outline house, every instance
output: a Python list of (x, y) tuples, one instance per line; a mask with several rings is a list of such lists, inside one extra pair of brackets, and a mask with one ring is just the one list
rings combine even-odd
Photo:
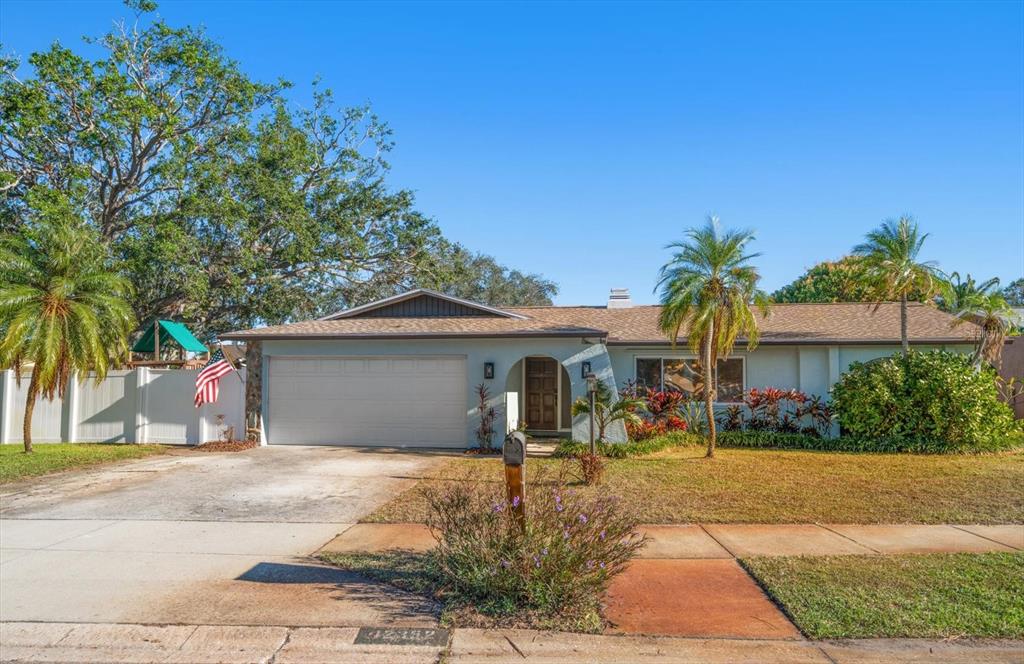
[[(642, 385), (692, 391), (696, 358), (684, 345), (673, 347), (657, 325), (660, 306), (633, 305), (627, 290), (615, 289), (604, 306), (493, 307), (427, 290), (418, 289), (318, 319), (230, 333), (223, 339), (262, 342), (262, 408), (264, 441), (270, 444), (317, 444), (443, 447), (460, 448), (476, 445), (477, 385), (486, 385), (498, 415), (496, 441), (524, 420), (532, 433), (587, 438), (587, 419), (570, 417), (570, 402), (585, 395), (588, 370), (615, 389), (631, 379)], [(718, 392), (721, 403), (738, 401), (746, 388), (772, 386), (824, 396), (850, 363), (889, 355), (900, 350), (899, 304), (777, 304), (760, 323), (760, 345), (750, 353), (740, 341), (734, 354), (719, 362)], [(952, 326), (952, 317), (928, 305), (909, 305), (909, 334), (913, 347), (970, 351), (977, 331), (972, 325)], [(612, 438), (625, 438), (621, 426)]]

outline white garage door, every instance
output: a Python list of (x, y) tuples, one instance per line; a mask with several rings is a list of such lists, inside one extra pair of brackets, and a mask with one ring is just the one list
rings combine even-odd
[(271, 444), (307, 444), (436, 447), (466, 447), (467, 396), (465, 357), (430, 357), (397, 356), (392, 357), (320, 357), (298, 358), (270, 357), (268, 439)]

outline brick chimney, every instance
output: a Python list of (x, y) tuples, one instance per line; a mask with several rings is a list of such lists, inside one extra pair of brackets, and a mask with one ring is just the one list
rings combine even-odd
[(607, 306), (608, 309), (612, 309), (629, 308), (633, 306), (629, 290), (628, 288), (612, 288), (608, 299)]

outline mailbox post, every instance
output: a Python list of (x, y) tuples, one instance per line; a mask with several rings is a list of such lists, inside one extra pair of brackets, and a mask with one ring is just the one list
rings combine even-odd
[(597, 376), (593, 373), (588, 373), (586, 377), (589, 400), (589, 439), (590, 455), (596, 455), (595, 434), (595, 413), (597, 386)]
[(506, 436), (502, 449), (503, 463), (504, 461), (507, 493), (507, 498), (520, 529), (525, 531), (525, 473), (526, 435), (520, 431), (513, 431)]

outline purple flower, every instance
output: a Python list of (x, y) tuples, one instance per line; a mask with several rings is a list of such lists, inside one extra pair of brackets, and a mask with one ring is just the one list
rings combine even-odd
[(606, 567), (604, 562), (600, 562), (599, 566), (601, 569), (605, 569), (605, 567)]
[(555, 507), (557, 512), (559, 512), (563, 511), (563, 507), (560, 503), (556, 503), (556, 505)]
[(579, 514), (579, 521), (584, 524), (586, 524), (588, 520), (587, 516), (583, 514)]
[(513, 508), (514, 508), (518, 507), (520, 503), (520, 499), (519, 496), (515, 496), (513, 499), (511, 504)]
[(569, 540), (569, 531), (568, 529), (564, 529), (563, 532), (563, 538), (567, 540), (568, 538)]
[(547, 547), (544, 547), (541, 552), (542, 556), (547, 556), (549, 551)]
[(504, 507), (505, 506), (495, 503), (492, 506), (494, 513), (499, 513), (503, 511)]
[(594, 568), (595, 562), (592, 560), (588, 560), (586, 564), (588, 570), (592, 570)]
[(601, 530), (599, 534), (599, 538), (603, 541), (605, 539), (606, 535), (606, 531), (605, 530)]

